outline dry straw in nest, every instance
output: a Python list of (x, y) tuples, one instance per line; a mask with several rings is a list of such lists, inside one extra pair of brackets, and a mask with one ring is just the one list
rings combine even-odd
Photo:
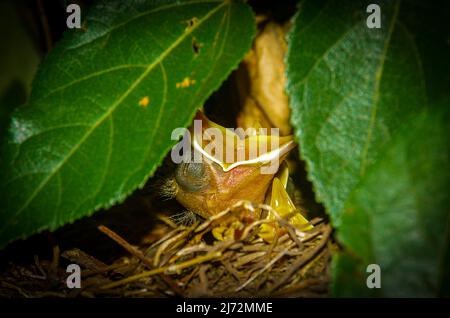
[[(85, 297), (168, 297), (172, 296), (195, 297), (316, 297), (328, 296), (328, 266), (332, 248), (330, 226), (315, 218), (309, 223), (314, 226), (312, 230), (302, 231), (280, 218), (270, 206), (243, 201), (228, 209), (202, 222), (197, 222), (191, 225), (175, 225), (166, 217), (159, 218), (165, 223), (165, 230), (156, 241), (137, 247), (131, 245), (124, 239), (106, 227), (100, 226), (100, 230), (127, 250), (132, 256), (119, 258), (110, 265), (106, 265), (79, 250), (65, 251), (62, 256), (82, 266), (82, 288), (75, 290), (64, 289), (62, 278), (59, 286), (33, 285), (33, 290), (26, 290), (33, 278), (21, 279), (20, 270), (3, 276), (0, 294), (9, 295), (12, 289), (20, 296), (31, 297), (51, 296), (64, 297), (80, 296)], [(236, 234), (221, 241), (214, 239), (211, 234), (214, 227), (228, 225), (231, 221), (239, 221), (241, 226)], [(277, 229), (275, 237), (269, 242), (258, 236), (258, 229), (262, 223), (272, 223)], [(249, 222), (242, 216), (257, 209), (275, 214), (275, 220), (262, 219)], [(44, 276), (49, 271), (58, 272), (50, 262), (47, 269), (40, 268)], [(60, 275), (65, 276), (64, 271), (60, 270)]]

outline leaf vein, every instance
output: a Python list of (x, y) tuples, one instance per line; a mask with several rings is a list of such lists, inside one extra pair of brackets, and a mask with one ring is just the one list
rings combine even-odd
[(67, 89), (67, 88), (84, 81), (89, 79), (109, 73), (117, 70), (131, 68), (147, 68), (148, 66), (149, 65), (141, 64), (122, 64), (124, 65), (120, 65), (112, 67), (111, 68), (95, 72), (79, 78), (61, 86), (57, 87), (38, 99), (36, 100), (38, 101), (46, 98), (60, 91)]
[(385, 62), (389, 45), (391, 40), (392, 34), (395, 27), (400, 5), (400, 1), (397, 1), (395, 6), (394, 13), (390, 22), (391, 22), (386, 39), (384, 45), (380, 60), (380, 64), (378, 69), (375, 75), (375, 88), (373, 98), (373, 103), (371, 111), (371, 115), (365, 144), (361, 159), (360, 175), (364, 175), (367, 163), (369, 148), (373, 133), (377, 117), (377, 113), (380, 94), (380, 89), (381, 79), (383, 74)]

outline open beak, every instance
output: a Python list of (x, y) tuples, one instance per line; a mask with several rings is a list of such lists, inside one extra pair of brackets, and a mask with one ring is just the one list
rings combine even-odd
[[(208, 120), (200, 111), (195, 119), (201, 122), (201, 127), (195, 126), (191, 128), (192, 150), (201, 156), (204, 174), (205, 184), (194, 191), (190, 191), (185, 187), (180, 186), (176, 196), (177, 200), (187, 208), (206, 218), (216, 214), (221, 211), (242, 200), (247, 200), (257, 203), (264, 203), (267, 191), (279, 169), (280, 165), (289, 153), (295, 146), (292, 136), (264, 135), (252, 134), (248, 136), (243, 136)], [(188, 173), (190, 169), (185, 169)]]
[(239, 166), (262, 166), (271, 163), (278, 163), (277, 168), (281, 162), (285, 159), (288, 154), (296, 145), (292, 136), (279, 136), (277, 129), (271, 129), (269, 135), (267, 129), (258, 134), (258, 130), (252, 129), (245, 131), (241, 129), (234, 131), (219, 125), (211, 121), (199, 111), (195, 119), (202, 122), (201, 128), (196, 130), (194, 125), (193, 134), (193, 148), (200, 153), (206, 158), (216, 163), (222, 168), (225, 173)]

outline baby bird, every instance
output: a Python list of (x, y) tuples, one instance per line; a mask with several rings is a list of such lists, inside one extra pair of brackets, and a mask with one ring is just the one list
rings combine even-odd
[[(229, 130), (211, 121), (199, 111), (195, 119), (201, 124), (201, 130), (191, 127), (191, 158), (195, 157), (201, 160), (192, 160), (178, 164), (175, 170), (175, 175), (170, 185), (172, 193), (176, 200), (189, 210), (204, 218), (208, 218), (244, 200), (254, 203), (265, 203), (274, 208), (281, 217), (287, 218), (292, 225), (301, 225), (308, 222), (297, 210), (286, 190), (288, 179), (288, 169), (284, 161), (290, 151), (296, 147), (292, 136), (262, 135), (249, 131), (250, 135), (243, 136)], [(266, 226), (261, 229), (264, 233), (265, 238), (270, 239), (274, 234), (270, 227)], [(255, 220), (261, 217), (259, 210), (257, 215), (251, 215)], [(224, 160), (225, 154), (230, 158), (234, 160)], [(264, 217), (276, 217), (269, 214)], [(221, 236), (216, 232), (216, 239)], [(212, 134), (210, 128), (215, 128)], [(252, 150), (252, 146), (258, 149)], [(211, 138), (214, 132), (215, 136)]]

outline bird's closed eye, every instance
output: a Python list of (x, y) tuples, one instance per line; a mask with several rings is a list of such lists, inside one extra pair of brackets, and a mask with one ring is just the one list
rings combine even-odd
[(184, 190), (188, 192), (194, 192), (199, 191), (206, 187), (209, 183), (210, 179), (209, 174), (206, 167), (203, 163), (193, 163), (183, 163), (177, 166), (175, 173), (175, 178), (178, 185)]

